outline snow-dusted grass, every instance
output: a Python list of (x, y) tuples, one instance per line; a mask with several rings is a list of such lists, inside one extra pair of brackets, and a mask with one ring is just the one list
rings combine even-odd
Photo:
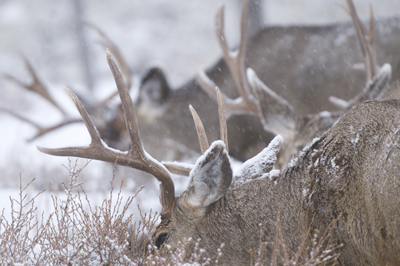
[[(330, 242), (331, 233), (334, 229), (340, 216), (331, 222), (325, 232), (321, 232), (317, 230), (313, 232), (309, 229), (302, 232), (297, 250), (289, 250), (286, 245), (282, 231), (279, 215), (276, 225), (276, 236), (274, 242), (262, 242), (260, 241), (258, 250), (253, 253), (252, 265), (258, 266), (262, 266), (266, 265), (270, 266), (285, 265), (283, 266), (298, 265), (320, 266), (331, 265), (338, 265), (338, 259), (340, 255), (337, 250), (343, 245), (339, 245)], [(262, 232), (262, 224), (260, 224), (260, 232)]]
[(68, 166), (70, 181), (62, 184), (64, 191), (64, 197), (51, 196), (52, 211), (43, 214), (38, 219), (37, 214), (36, 200), (43, 195), (39, 193), (32, 197), (28, 197), (26, 189), (30, 183), (26, 186), (21, 184), (17, 199), (11, 199), (11, 214), (8, 218), (4, 210), (0, 218), (0, 265), (51, 265), (83, 263), (85, 265), (99, 265), (103, 262), (131, 265), (138, 256), (127, 255), (135, 253), (130, 247), (138, 242), (139, 234), (146, 233), (152, 230), (157, 219), (157, 215), (142, 216), (142, 223), (133, 222), (133, 215), (127, 211), (137, 193), (132, 196), (123, 197), (121, 189), (115, 194), (112, 180), (108, 198), (97, 204), (93, 203), (80, 185), (78, 178), (83, 168), (79, 168), (75, 162)]
[[(141, 187), (134, 195), (126, 196), (122, 189), (122, 183), (119, 190), (115, 191), (114, 184), (115, 173), (109, 185), (108, 197), (96, 203), (94, 198), (89, 196), (82, 187), (79, 176), (88, 162), (80, 168), (76, 162), (70, 162), (67, 168), (69, 177), (68, 182), (62, 183), (63, 196), (51, 196), (48, 209), (44, 210), (41, 215), (37, 216), (37, 203), (41, 197), (47, 196), (42, 191), (32, 196), (27, 195), (29, 187), (35, 180), (23, 185), (21, 177), (19, 190), (11, 193), (16, 193), (15, 197), (10, 198), (11, 209), (3, 210), (0, 216), (0, 265), (197, 265), (217, 265), (219, 257), (224, 253), (224, 244), (220, 247), (215, 258), (209, 258), (205, 256), (205, 251), (201, 247), (201, 240), (186, 239), (179, 243), (173, 251), (167, 242), (159, 251), (152, 243), (151, 234), (154, 230), (158, 220), (158, 214), (151, 211), (147, 214), (140, 210), (136, 217), (128, 211), (135, 197), (143, 191)], [(278, 219), (275, 243), (260, 243), (258, 250), (253, 253), (251, 265), (335, 265), (339, 256), (336, 252), (338, 246), (333, 246), (329, 241), (330, 233), (337, 221), (333, 221), (328, 230), (321, 235), (316, 231), (311, 235), (310, 231), (305, 231), (302, 235), (299, 247), (296, 251), (287, 250)], [(188, 255), (188, 250), (193, 247), (193, 253)]]

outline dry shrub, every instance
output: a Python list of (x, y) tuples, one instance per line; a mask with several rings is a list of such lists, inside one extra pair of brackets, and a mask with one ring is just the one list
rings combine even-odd
[[(158, 250), (151, 241), (151, 234), (159, 217), (157, 213), (144, 214), (140, 210), (140, 219), (135, 219), (128, 211), (133, 200), (140, 191), (124, 200), (121, 193), (122, 183), (116, 197), (114, 191), (114, 177), (111, 181), (109, 197), (103, 201), (100, 206), (92, 206), (87, 195), (78, 180), (81, 172), (87, 164), (78, 169), (77, 161), (74, 163), (70, 161), (68, 166), (69, 184), (62, 183), (65, 195), (62, 199), (52, 195), (54, 211), (49, 217), (38, 219), (35, 200), (43, 191), (29, 199), (26, 190), (33, 180), (24, 187), (20, 176), (20, 190), (18, 199), (10, 199), (12, 208), (11, 217), (8, 222), (3, 211), (0, 217), (0, 265), (194, 265), (198, 266), (209, 265), (217, 265), (219, 257), (223, 251), (223, 244), (219, 249), (217, 258), (208, 258), (204, 255), (205, 251), (200, 248), (200, 240), (195, 241), (188, 239), (178, 244), (176, 249), (172, 250), (170, 246), (166, 244), (163, 249)], [(252, 265), (336, 265), (338, 255), (334, 252), (339, 247), (333, 247), (329, 242), (330, 233), (334, 225), (334, 221), (322, 236), (316, 231), (312, 237), (309, 230), (302, 235), (299, 247), (295, 253), (287, 250), (280, 225), (278, 220), (276, 240), (273, 244), (272, 254), (267, 252), (267, 243), (260, 242), (259, 250), (252, 257)], [(188, 250), (194, 250), (193, 254), (188, 254)]]
[(133, 216), (127, 213), (133, 200), (141, 190), (124, 200), (121, 193), (122, 183), (116, 197), (114, 193), (113, 178), (108, 199), (104, 200), (100, 206), (92, 206), (87, 195), (78, 180), (80, 174), (87, 164), (78, 169), (77, 161), (73, 162), (69, 161), (68, 171), (69, 177), (69, 184), (61, 183), (66, 197), (62, 199), (56, 196), (52, 196), (54, 211), (46, 218), (38, 219), (35, 200), (43, 191), (28, 200), (27, 188), (34, 180), (24, 187), (20, 176), (20, 191), (18, 199), (10, 199), (12, 209), (11, 218), (7, 219), (3, 211), (0, 217), (0, 265), (185, 265), (206, 265), (213, 262), (203, 256), (204, 250), (197, 248), (189, 259), (185, 259), (190, 240), (180, 243), (174, 252), (164, 249), (160, 251), (153, 245), (149, 236), (154, 229), (159, 215), (155, 213), (144, 214), (140, 211), (140, 220), (136, 222)]
[[(288, 266), (296, 265), (319, 266), (330, 266), (337, 265), (339, 256), (338, 249), (343, 245), (333, 245), (330, 241), (331, 234), (338, 221), (339, 217), (331, 222), (322, 235), (320, 234), (319, 230), (315, 229), (312, 235), (310, 227), (307, 231), (301, 233), (300, 242), (296, 251), (293, 251), (288, 248), (285, 242), (280, 221), (280, 216), (278, 213), (278, 219), (276, 225), (276, 236), (273, 243), (265, 242), (261, 242), (261, 236), (258, 250), (252, 255), (253, 265), (258, 266), (275, 266), (279, 265)], [(262, 227), (260, 224), (260, 236), (261, 234)]]
[[(128, 209), (137, 193), (133, 196), (127, 198), (124, 203), (121, 194), (122, 184), (115, 200), (113, 197), (114, 187), (112, 178), (109, 199), (105, 199), (100, 206), (92, 207), (86, 194), (78, 180), (79, 175), (83, 168), (76, 170), (76, 164), (72, 167), (68, 167), (70, 182), (68, 185), (62, 184), (67, 199), (62, 200), (52, 196), (53, 204), (55, 210), (48, 222), (46, 233), (46, 238), (41, 242), (43, 249), (47, 252), (46, 257), (52, 262), (67, 265), (134, 265), (134, 257), (131, 253), (131, 243), (135, 243), (138, 235), (130, 234), (131, 230), (131, 225), (134, 224), (132, 215), (127, 215)], [(136, 231), (145, 230), (145, 227), (155, 223), (155, 219), (151, 218), (141, 225)], [(81, 189), (74, 193), (73, 190), (77, 188)]]
[(42, 223), (39, 224), (36, 214), (37, 209), (35, 205), (35, 200), (43, 191), (39, 193), (31, 199), (27, 198), (26, 190), (28, 187), (35, 179), (31, 180), (25, 187), (22, 187), (22, 179), (20, 173), (19, 177), (20, 181), (19, 191), (19, 199), (12, 199), (10, 196), (11, 210), (11, 219), (9, 222), (6, 218), (3, 210), (0, 217), (0, 265), (15, 265), (19, 263), (33, 262), (38, 255), (36, 252), (40, 242), (45, 233), (45, 227)]
[(191, 265), (195, 266), (214, 265), (218, 265), (219, 258), (222, 254), (221, 250), (225, 244), (221, 244), (220, 248), (218, 248), (218, 254), (216, 258), (209, 258), (204, 255), (205, 251), (204, 249), (199, 248), (201, 240), (202, 239), (198, 239), (194, 244), (194, 248), (192, 254), (187, 254), (193, 244), (193, 242), (191, 238), (185, 240), (182, 242), (178, 242), (176, 249), (172, 250), (170, 246), (167, 243), (160, 251), (155, 247), (152, 248), (152, 253), (147, 257), (143, 264), (144, 265), (160, 265), (164, 266), (171, 265), (182, 265), (187, 266)]

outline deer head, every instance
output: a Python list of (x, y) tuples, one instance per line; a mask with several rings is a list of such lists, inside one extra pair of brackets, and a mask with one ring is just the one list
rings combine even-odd
[[(228, 152), (226, 125), (222, 96), (217, 88), (218, 95), (221, 136), (222, 140), (216, 141), (209, 145), (202, 122), (194, 109), (190, 106), (195, 122), (203, 154), (193, 166), (183, 166), (172, 163), (161, 163), (152, 158), (142, 147), (139, 134), (135, 110), (126, 85), (119, 70), (111, 56), (111, 54), (107, 49), (107, 59), (115, 80), (121, 100), (126, 120), (126, 126), (132, 145), (128, 152), (123, 152), (109, 148), (101, 139), (87, 112), (75, 94), (66, 88), (80, 113), (91, 137), (91, 142), (89, 146), (51, 149), (38, 147), (39, 150), (45, 153), (58, 156), (72, 156), (95, 159), (110, 162), (115, 162), (120, 165), (131, 167), (150, 173), (160, 181), (160, 202), (162, 206), (161, 221), (153, 237), (155, 243), (159, 248), (167, 238), (170, 244), (176, 243), (180, 239), (192, 236), (204, 237), (203, 232), (198, 234), (199, 224), (207, 225), (203, 222), (208, 218), (210, 211), (214, 212), (217, 205), (225, 196), (232, 183), (233, 173), (230, 164)], [(258, 164), (256, 172), (272, 169), (274, 161), (274, 157), (279, 150), (281, 140), (271, 147), (266, 148), (266, 156), (260, 156), (264, 159)], [(175, 197), (174, 185), (170, 173), (189, 175), (190, 181), (189, 186), (179, 197)], [(249, 178), (254, 178), (254, 171), (248, 170)]]

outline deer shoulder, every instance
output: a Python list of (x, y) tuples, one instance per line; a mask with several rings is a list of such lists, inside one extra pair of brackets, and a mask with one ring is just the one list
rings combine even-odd
[(326, 226), (336, 217), (341, 214), (334, 236), (334, 240), (344, 245), (339, 259), (346, 265), (379, 265), (383, 262), (396, 266), (399, 262), (400, 247), (396, 241), (399, 237), (400, 215), (399, 217), (400, 179), (399, 165), (400, 159), (400, 100), (390, 100), (386, 101), (370, 101), (357, 105), (349, 111), (326, 133), (302, 153), (293, 166), (288, 168), (285, 173), (286, 178), (301, 174), (303, 191), (307, 192), (304, 198), (304, 209), (310, 222), (314, 217), (314, 223), (320, 228)]
[[(326, 229), (331, 222), (341, 215), (332, 233), (331, 242), (343, 244), (339, 260), (342, 265), (380, 265), (385, 262), (394, 265), (400, 261), (400, 247), (395, 240), (399, 237), (400, 218), (398, 208), (400, 193), (400, 172), (398, 172), (400, 155), (400, 100), (372, 101), (357, 105), (349, 111), (326, 133), (307, 147), (277, 177), (261, 173), (257, 178), (234, 187), (222, 190), (223, 195), (208, 197), (213, 200), (202, 206), (203, 211), (199, 212), (197, 204), (192, 204), (185, 199), (192, 190), (191, 185), (177, 200), (168, 217), (168, 222), (162, 222), (154, 235), (156, 240), (161, 235), (168, 235), (168, 243), (173, 247), (180, 240), (190, 237), (202, 240), (201, 244), (209, 256), (216, 256), (219, 244), (225, 243), (223, 255), (220, 260), (223, 265), (242, 265), (250, 260), (250, 252), (259, 244), (259, 236), (263, 242), (275, 239), (276, 225), (279, 211), (282, 222), (283, 237), (290, 250), (295, 250), (300, 241), (301, 219), (305, 217), (305, 226), (322, 231)], [(197, 167), (202, 167), (203, 163), (196, 163)], [(218, 185), (208, 191), (217, 190)], [(213, 175), (205, 174), (203, 179)], [(260, 236), (260, 223), (263, 227)]]

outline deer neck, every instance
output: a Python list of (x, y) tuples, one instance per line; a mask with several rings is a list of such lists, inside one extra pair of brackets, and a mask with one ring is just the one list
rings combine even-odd
[[(262, 178), (247, 182), (229, 191), (225, 196), (215, 203), (207, 210), (207, 214), (204, 219), (196, 226), (194, 239), (203, 239), (204, 250), (211, 251), (210, 257), (216, 256), (218, 247), (213, 247), (211, 243), (224, 243), (222, 254), (237, 254), (238, 265), (243, 265), (249, 261), (251, 252), (255, 252), (260, 240), (270, 242), (274, 239), (276, 230), (276, 224), (279, 216), (281, 226), (285, 236), (287, 236), (285, 240), (288, 246), (294, 250), (299, 240), (299, 227), (303, 209), (303, 190), (300, 186), (302, 182), (298, 176), (289, 176), (284, 173), (274, 179), (266, 178)], [(223, 261), (223, 255), (220, 260)]]

